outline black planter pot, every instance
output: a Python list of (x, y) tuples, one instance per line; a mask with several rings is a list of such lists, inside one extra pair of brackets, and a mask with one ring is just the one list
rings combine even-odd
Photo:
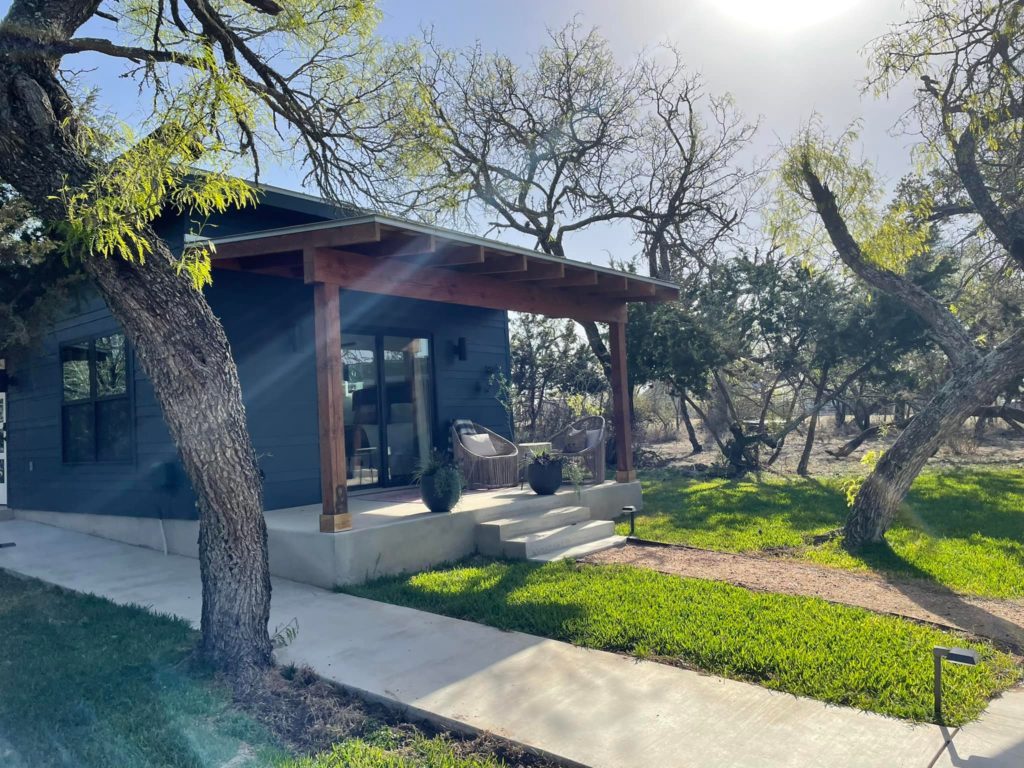
[(539, 495), (552, 495), (560, 488), (562, 481), (563, 462), (558, 460), (543, 464), (532, 463), (527, 466), (527, 480), (532, 490)]
[[(442, 470), (433, 474), (423, 476), (420, 480), (420, 492), (422, 501), (431, 512), (450, 512), (458, 502), (462, 494), (461, 482), (456, 473)], [(443, 482), (437, 482), (440, 475), (445, 475)]]

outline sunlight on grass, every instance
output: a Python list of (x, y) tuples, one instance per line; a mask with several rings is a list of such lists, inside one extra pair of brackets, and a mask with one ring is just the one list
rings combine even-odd
[(36, 582), (0, 573), (0, 731), (27, 766), (115, 766), (129, 768), (155, 765), (196, 768), (223, 764), (243, 749), (268, 766), (282, 754), (259, 725), (230, 706), (230, 696), (209, 679), (196, 676), (185, 662), (197, 636), (185, 622), (135, 609), (123, 608), (96, 597), (71, 594)]
[(297, 759), (288, 755), (259, 723), (233, 706), (230, 693), (187, 661), (198, 635), (184, 622), (136, 608), (121, 607), (100, 598), (75, 594), (0, 572), (0, 763), (11, 768), (150, 768), (217, 768), (228, 765), (286, 768), (499, 768), (504, 764), (485, 755), (461, 754), (458, 745), (442, 736), (428, 738), (410, 727), (400, 729), (381, 724), (368, 733), (344, 740), (326, 753)]
[[(767, 687), (904, 718), (926, 721), (932, 719), (932, 646), (950, 644), (965, 645), (963, 638), (908, 621), (810, 598), (754, 592), (722, 583), (682, 578), (627, 566), (580, 566), (567, 562), (544, 564), (477, 561), (344, 589), (353, 594), (601, 649), (677, 660), (720, 675), (757, 682)], [(979, 667), (952, 669), (946, 690), (949, 722), (963, 722), (978, 716), (992, 695), (1010, 686), (1019, 677), (1012, 658), (984, 644), (972, 643), (985, 660)]]
[[(803, 546), (813, 537), (840, 527), (848, 511), (838, 479), (823, 481), (779, 478), (699, 481), (662, 472), (644, 479), (644, 512), (637, 517), (637, 535), (642, 538), (718, 550), (743, 552), (783, 547), (795, 548), (793, 556), (821, 564), (848, 569), (873, 570), (930, 580), (959, 592), (991, 597), (1024, 597), (1024, 473), (1017, 470), (961, 470), (924, 473), (916, 482), (896, 523), (887, 535), (885, 544), (851, 555), (836, 542), (815, 546)], [(629, 529), (620, 523), (619, 534)]]

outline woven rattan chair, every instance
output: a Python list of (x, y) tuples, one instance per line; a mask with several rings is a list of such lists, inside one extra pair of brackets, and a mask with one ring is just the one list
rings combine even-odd
[[(594, 484), (604, 483), (606, 477), (605, 456), (605, 419), (600, 416), (588, 416), (571, 424), (550, 438), (552, 450), (565, 460), (580, 463)], [(579, 451), (566, 450), (572, 433), (583, 432), (584, 447)]]
[(476, 423), (471, 423), (476, 435), (488, 435), (496, 455), (487, 456), (476, 453), (463, 442), (463, 436), (453, 424), (451, 431), (451, 440), (455, 461), (463, 475), (467, 487), (481, 486), (490, 488), (513, 487), (519, 483), (519, 453), (516, 445), (494, 432)]

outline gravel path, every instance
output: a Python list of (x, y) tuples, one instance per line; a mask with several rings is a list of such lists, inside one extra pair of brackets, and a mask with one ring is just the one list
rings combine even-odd
[(871, 574), (857, 573), (770, 557), (759, 557), (711, 551), (680, 546), (657, 546), (631, 543), (624, 547), (604, 551), (585, 558), (585, 562), (629, 564), (678, 575), (727, 582), (750, 589), (814, 597), (936, 624), (988, 638), (1004, 649), (1019, 654), (1024, 653), (1024, 600), (1001, 600), (966, 597), (920, 581), (887, 579)]

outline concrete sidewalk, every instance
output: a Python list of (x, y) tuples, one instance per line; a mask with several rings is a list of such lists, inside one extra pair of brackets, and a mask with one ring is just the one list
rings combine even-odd
[[(296, 619), (300, 630), (294, 642), (280, 654), (281, 661), (308, 664), (320, 674), (369, 696), (407, 707), (437, 722), (498, 734), (567, 761), (597, 768), (664, 767), (736, 768), (829, 767), (884, 768), (976, 765), (997, 768), (1024, 766), (1024, 696), (1019, 689), (995, 702), (983, 719), (955, 735), (954, 752), (946, 751), (944, 730), (934, 726), (921, 726), (769, 691), (760, 687), (556, 642), (330, 592), (285, 580), (274, 580), (271, 627)], [(201, 603), (197, 561), (16, 519), (0, 523), (0, 541), (16, 541), (17, 547), (0, 550), (0, 567), (71, 588), (177, 615), (198, 624)]]

